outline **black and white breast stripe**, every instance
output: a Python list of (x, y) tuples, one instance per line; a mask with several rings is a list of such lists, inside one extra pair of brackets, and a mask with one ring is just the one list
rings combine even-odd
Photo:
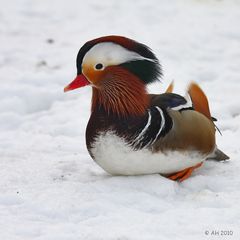
[(144, 136), (146, 133), (151, 124), (151, 120), (152, 118), (150, 110), (148, 110), (148, 117), (147, 122), (146, 124), (142, 130), (135, 138), (134, 140), (133, 138), (132, 145), (133, 147), (134, 145), (134, 147), (141, 143), (144, 138)]
[(160, 127), (158, 132), (155, 138), (152, 143), (154, 143), (158, 138), (162, 131), (165, 126), (165, 118), (163, 112), (159, 107), (155, 107), (159, 112), (160, 113), (161, 121)]
[(157, 106), (155, 106), (150, 109), (148, 109), (148, 117), (144, 125), (135, 133), (131, 139), (130, 144), (134, 149), (139, 149), (146, 148), (150, 146), (156, 142), (159, 138), (165, 136), (166, 133), (171, 129), (172, 125), (172, 121), (170, 117), (166, 111)]

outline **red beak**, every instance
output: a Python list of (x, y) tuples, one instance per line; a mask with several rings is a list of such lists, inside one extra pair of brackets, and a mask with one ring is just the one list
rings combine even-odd
[(64, 88), (64, 92), (65, 92), (76, 89), (82, 87), (83, 87), (90, 84), (90, 83), (83, 74), (79, 74), (81, 75), (77, 75), (77, 77), (68, 85)]

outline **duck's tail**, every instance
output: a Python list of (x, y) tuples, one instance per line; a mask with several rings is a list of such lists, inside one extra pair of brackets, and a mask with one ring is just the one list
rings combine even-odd
[(230, 159), (230, 157), (225, 154), (225, 153), (220, 150), (221, 149), (216, 148), (214, 152), (209, 156), (208, 156), (207, 160), (222, 161), (224, 161)]
[[(211, 120), (212, 121), (216, 121), (216, 119), (211, 116), (208, 100), (205, 94), (201, 88), (195, 83), (191, 83), (189, 86), (188, 91), (192, 101), (193, 107), (195, 110), (201, 113)], [(215, 151), (207, 158), (207, 160), (224, 161), (229, 159), (229, 155), (228, 157), (226, 154), (216, 147)], [(220, 133), (221, 134), (220, 130), (217, 128), (215, 124), (214, 124), (216, 128)]]

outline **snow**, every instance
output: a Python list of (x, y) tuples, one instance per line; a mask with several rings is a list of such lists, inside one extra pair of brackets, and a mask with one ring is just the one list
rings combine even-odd
[[(240, 239), (240, 210), (239, 203), (240, 195), (239, 164), (240, 150), (238, 140), (240, 136), (240, 82), (240, 30), (239, 26), (240, 14), (240, 2), (236, 0), (146, 0), (135, 1), (81, 0), (35, 0), (1, 1), (0, 21), (0, 147), (0, 239), (74, 240), (78, 239), (186, 239)], [(212, 113), (218, 120), (217, 124), (224, 136), (217, 135), (218, 147), (232, 157), (230, 162), (225, 163), (207, 162), (186, 181), (182, 183), (173, 182), (158, 175), (130, 177), (112, 177), (95, 164), (88, 154), (85, 144), (85, 128), (89, 117), (91, 92), (90, 88), (85, 88), (64, 94), (63, 89), (76, 75), (75, 59), (78, 49), (87, 41), (93, 38), (112, 34), (123, 35), (144, 43), (151, 47), (159, 58), (164, 70), (163, 83), (150, 86), (151, 92), (163, 92), (171, 81), (175, 80), (176, 90), (183, 93), (189, 81), (194, 80), (199, 83), (208, 96)], [(232, 231), (233, 235), (221, 236), (221, 231)]]

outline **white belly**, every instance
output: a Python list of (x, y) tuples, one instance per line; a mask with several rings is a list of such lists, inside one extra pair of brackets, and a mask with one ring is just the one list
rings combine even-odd
[(99, 135), (96, 140), (96, 141), (91, 149), (91, 151), (96, 161), (104, 170), (113, 175), (130, 175), (151, 174), (156, 173), (165, 174), (169, 174), (177, 172), (189, 167), (195, 166), (197, 164), (205, 160), (206, 156), (203, 155), (196, 151), (187, 151), (185, 152), (171, 151), (164, 153), (160, 152), (154, 153), (147, 149), (144, 149), (135, 151), (121, 138), (110, 132)]

